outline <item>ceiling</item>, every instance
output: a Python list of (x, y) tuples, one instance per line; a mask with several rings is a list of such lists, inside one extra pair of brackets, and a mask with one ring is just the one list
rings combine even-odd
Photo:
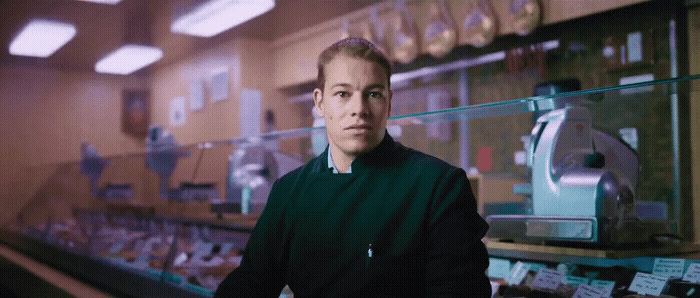
[[(276, 0), (276, 6), (270, 11), (254, 19), (211, 38), (205, 38), (169, 33), (169, 25), (177, 6), (188, 4), (196, 0), (124, 0), (116, 5), (99, 4), (74, 0), (0, 0), (0, 43), (2, 47), (0, 54), (0, 65), (29, 65), (64, 70), (93, 71), (94, 64), (102, 57), (127, 42), (153, 45), (163, 48), (164, 56), (154, 67), (171, 63), (194, 53), (235, 38), (244, 37), (272, 40), (376, 3), (379, 0)], [(9, 43), (17, 32), (33, 18), (48, 18), (72, 23), (78, 28), (75, 38), (48, 58), (19, 57), (10, 55), (8, 51)]]

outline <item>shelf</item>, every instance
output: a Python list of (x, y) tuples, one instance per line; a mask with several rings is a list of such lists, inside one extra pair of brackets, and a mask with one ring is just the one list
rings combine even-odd
[(643, 248), (609, 249), (583, 248), (504, 242), (487, 239), (486, 244), (490, 257), (498, 257), (554, 263), (567, 263), (601, 267), (623, 266), (629, 268), (634, 268), (639, 271), (652, 272), (655, 257), (664, 257), (688, 259), (697, 259), (700, 254), (700, 245), (691, 243)]

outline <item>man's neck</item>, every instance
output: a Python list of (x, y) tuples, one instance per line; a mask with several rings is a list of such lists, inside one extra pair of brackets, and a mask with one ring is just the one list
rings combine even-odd
[(331, 147), (329, 150), (329, 154), (331, 154), (331, 158), (334, 166), (336, 170), (340, 173), (347, 173), (349, 168), (350, 168), (352, 163), (356, 157), (356, 156), (346, 154), (336, 147), (336, 148)]

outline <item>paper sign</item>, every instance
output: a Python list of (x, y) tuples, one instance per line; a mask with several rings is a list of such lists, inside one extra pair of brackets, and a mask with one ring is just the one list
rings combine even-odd
[(564, 276), (564, 273), (553, 269), (542, 268), (538, 272), (534, 280), (531, 285), (533, 288), (537, 288), (546, 290), (550, 290), (555, 291), (560, 285)]
[(628, 62), (631, 63), (635, 62), (639, 62), (643, 60), (642, 32), (634, 32), (627, 35), (627, 48)]
[(581, 284), (577, 289), (573, 296), (575, 298), (605, 298), (610, 296), (604, 296), (604, 290), (600, 288), (591, 286), (585, 284)]
[(583, 284), (588, 284), (590, 280), (589, 278), (572, 276), (564, 276), (562, 283), (576, 287)]
[(648, 295), (659, 296), (664, 288), (669, 277), (664, 277), (651, 274), (644, 273), (638, 272), (635, 276), (629, 288), (629, 291), (635, 292), (641, 295)]
[(591, 282), (591, 286), (600, 288), (604, 290), (603, 295), (603, 297), (611, 297), (613, 289), (614, 289), (615, 283), (614, 281), (598, 280), (592, 280)]
[(489, 265), (487, 273), (488, 277), (497, 279), (500, 278), (504, 279), (508, 278), (511, 268), (511, 264), (509, 260), (502, 259), (496, 258), (489, 258)]
[(170, 125), (174, 126), (178, 126), (186, 124), (186, 110), (185, 97), (176, 97), (171, 100), (170, 105)]
[(700, 284), (700, 263), (691, 263), (682, 280), (688, 282)]
[(652, 274), (665, 277), (674, 278), (679, 278), (683, 276), (684, 264), (684, 259), (659, 258), (655, 258)]
[(523, 280), (529, 271), (531, 265), (518, 261), (513, 267), (509, 273), (509, 278), (507, 278), (508, 284), (511, 285), (519, 285)]

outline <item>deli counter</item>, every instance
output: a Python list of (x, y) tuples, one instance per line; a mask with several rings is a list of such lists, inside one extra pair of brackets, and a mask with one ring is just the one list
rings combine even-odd
[[(683, 276), (698, 268), (700, 247), (683, 241), (680, 228), (687, 199), (680, 189), (683, 158), (679, 152), (679, 109), (688, 101), (682, 94), (700, 79), (698, 75), (665, 80), (645, 81), (597, 89), (542, 94), (531, 97), (480, 104), (452, 104), (466, 102), (466, 71), (457, 68), (437, 74), (432, 81), (410, 76), (402, 79), (413, 83), (394, 82), (394, 107), (386, 129), (398, 142), (435, 156), (466, 170), (481, 215), (492, 225), (485, 241), (491, 257), (489, 272), (497, 296), (547, 294), (553, 297), (573, 297), (603, 280), (614, 284), (607, 296), (634, 294), (691, 296), (700, 289), (696, 278)], [(44, 184), (11, 223), (0, 228), (0, 242), (34, 258), (117, 295), (138, 296), (211, 296), (223, 277), (240, 264), (241, 254), (262, 210), (273, 181), (325, 150), (325, 132), (322, 126), (271, 132), (249, 137), (182, 145), (163, 127), (151, 127), (143, 152), (104, 157), (89, 141), (81, 147), (81, 160), (32, 168)], [(635, 285), (646, 282), (644, 278), (661, 274), (662, 264), (681, 259), (680, 269), (667, 276), (659, 292), (638, 290)], [(422, 104), (424, 112), (402, 113)], [(548, 281), (558, 286), (542, 287)]]

